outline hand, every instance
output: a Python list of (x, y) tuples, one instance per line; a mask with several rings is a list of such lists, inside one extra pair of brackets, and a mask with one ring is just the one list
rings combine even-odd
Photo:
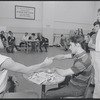
[(48, 66), (54, 61), (50, 58), (46, 57), (46, 58), (43, 63), (46, 65), (44, 66)]
[(64, 76), (64, 72), (65, 73), (63, 69), (55, 68), (52, 69), (59, 74), (59, 75)]
[(54, 60), (55, 57), (52, 57), (48, 58)]
[(41, 68), (36, 71), (38, 72), (45, 72), (50, 69), (47, 68)]

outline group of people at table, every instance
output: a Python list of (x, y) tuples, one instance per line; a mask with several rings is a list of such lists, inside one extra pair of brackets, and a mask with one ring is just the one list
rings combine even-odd
[(26, 51), (28, 46), (31, 46), (33, 48), (30, 50), (34, 51), (33, 50), (35, 51), (35, 49), (39, 48), (41, 53), (42, 51), (43, 53), (42, 47), (44, 47), (46, 52), (47, 52), (47, 49), (49, 42), (48, 38), (45, 38), (44, 35), (43, 37), (41, 33), (37, 33), (37, 38), (35, 33), (31, 33), (31, 35), (30, 35), (26, 32), (23, 36), (20, 43), (19, 42), (19, 46), (16, 45), (16, 37), (14, 36), (12, 31), (9, 31), (7, 35), (9, 36), (5, 36), (5, 32), (3, 31), (2, 30), (0, 35), (1, 41), (3, 45), (5, 49), (6, 47), (7, 52), (11, 53), (9, 52), (13, 53), (14, 51), (14, 49), (18, 51), (20, 51), (22, 46), (24, 46), (27, 48), (25, 49)]
[[(71, 75), (70, 81), (65, 84), (59, 88), (60, 87), (47, 90), (46, 94), (45, 92), (45, 97), (48, 98), (52, 98), (69, 97), (77, 97), (83, 95), (85, 90), (90, 76), (92, 72), (90, 71), (94, 68), (93, 67), (91, 60), (91, 55), (84, 50), (84, 47), (80, 40), (80, 36), (71, 36), (69, 39), (69, 48), (71, 51), (71, 53), (69, 54), (60, 54), (53, 57), (48, 58), (48, 57), (42, 62), (39, 64), (28, 66), (26, 66), (20, 63), (16, 62), (11, 58), (3, 55), (0, 55), (0, 89), (0, 98), (2, 98), (4, 96), (7, 83), (8, 71), (9, 70), (17, 72), (19, 72), (28, 76), (32, 75), (31, 74), (40, 70), (44, 70), (43, 66), (44, 67), (48, 66), (54, 62), (52, 61), (66, 59), (71, 59), (71, 57), (74, 61), (73, 65), (70, 68), (66, 69), (55, 68), (51, 69), (51, 72), (55, 72), (64, 77)], [(97, 21), (94, 27), (95, 30), (97, 35), (96, 38), (95, 47), (95, 51), (93, 52), (98, 52), (99, 55), (100, 47), (100, 38), (100, 22), (98, 21)], [(99, 98), (100, 96), (100, 95), (93, 95), (93, 98)], [(98, 14), (100, 14), (100, 10), (98, 10)], [(98, 19), (99, 21), (99, 18)], [(96, 83), (95, 84), (96, 86)]]

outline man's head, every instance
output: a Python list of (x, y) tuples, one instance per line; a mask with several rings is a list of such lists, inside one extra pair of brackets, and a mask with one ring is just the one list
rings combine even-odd
[(63, 34), (61, 34), (61, 37), (63, 37)]
[(4, 34), (4, 31), (1, 31), (1, 34)]
[(80, 36), (74, 36), (70, 37), (69, 41), (70, 39), (70, 47), (69, 48), (72, 52), (72, 54), (78, 54), (84, 51), (83, 42), (83, 40), (82, 42)]
[(9, 35), (13, 36), (13, 35), (12, 31), (7, 32), (9, 33)]
[(26, 36), (29, 34), (26, 32), (25, 35)]
[(97, 32), (98, 32), (98, 31), (100, 28), (100, 22), (99, 21), (95, 21), (97, 22), (94, 22), (93, 26), (94, 24), (94, 31)]
[(30, 34), (33, 36), (35, 36), (35, 33)]

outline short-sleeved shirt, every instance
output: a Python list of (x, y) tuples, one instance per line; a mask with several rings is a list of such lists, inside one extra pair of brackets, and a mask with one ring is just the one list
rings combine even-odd
[(1, 66), (5, 60), (9, 58), (10, 57), (5, 56), (0, 54), (0, 93), (4, 91), (5, 89), (7, 84), (8, 72), (6, 69), (2, 69)]
[(83, 86), (87, 86), (88, 80), (90, 77), (92, 68), (93, 68), (91, 64), (91, 60), (89, 54), (88, 55), (85, 51), (80, 54), (74, 56), (74, 63), (72, 67), (71, 68), (73, 71), (75, 73), (70, 81), (73, 85)]

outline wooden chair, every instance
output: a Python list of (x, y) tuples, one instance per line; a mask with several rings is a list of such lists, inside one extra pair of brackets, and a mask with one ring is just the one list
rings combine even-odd
[(65, 98), (87, 98), (87, 94), (88, 94), (89, 87), (93, 78), (93, 73), (91, 73), (88, 83), (87, 87), (86, 88), (85, 92), (83, 96), (75, 97), (60, 97), (64, 99)]

